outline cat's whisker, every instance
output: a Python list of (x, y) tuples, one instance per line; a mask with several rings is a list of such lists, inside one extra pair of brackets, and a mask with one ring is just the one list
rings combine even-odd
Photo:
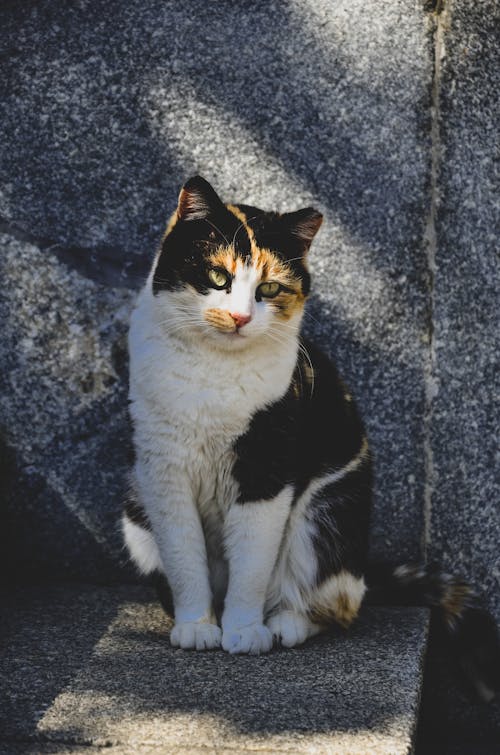
[(232, 245), (234, 245), (236, 240), (237, 235), (242, 227), (249, 224), (252, 220), (258, 217), (259, 216), (255, 215), (241, 222), (239, 226), (237, 228), (234, 234), (232, 242)]
[(286, 258), (286, 261), (289, 262), (297, 261), (302, 260), (304, 259), (303, 255), (301, 255), (294, 258)]
[(176, 315), (170, 315), (167, 319), (163, 320), (157, 322), (156, 325), (161, 325), (179, 321), (186, 322), (195, 322), (200, 321), (200, 318), (193, 315), (188, 315), (190, 314), (184, 315), (183, 313)]
[(315, 378), (315, 373), (311, 358), (309, 353), (303, 343), (299, 341), (299, 349), (306, 358), (311, 372), (311, 398), (314, 392)]
[(157, 329), (163, 333), (167, 333), (167, 334), (179, 329), (186, 329), (204, 325), (199, 319), (189, 319), (183, 318), (175, 319), (169, 318), (169, 319), (155, 324)]
[(312, 320), (318, 325), (320, 326), (321, 324), (319, 320), (309, 311), (307, 307), (305, 307), (304, 312), (304, 317), (308, 317)]
[(269, 330), (268, 330), (265, 335), (275, 342), (281, 346), (286, 345), (286, 343), (284, 339), (283, 338), (279, 338), (276, 333)]
[[(298, 336), (298, 330), (295, 328), (289, 326), (285, 323), (280, 322), (279, 324), (271, 324), (270, 330), (278, 335), (282, 335), (288, 338), (293, 339), (294, 336)], [(283, 328), (284, 324), (286, 327), (288, 332), (283, 332)]]
[(236, 239), (238, 233), (243, 226), (244, 228), (245, 223), (243, 220), (238, 226), (233, 236), (232, 243), (231, 245), (234, 246)]
[(176, 331), (182, 330), (186, 331), (190, 329), (193, 329), (197, 327), (198, 323), (191, 323), (180, 322), (166, 325), (164, 325), (158, 328), (162, 333), (166, 334), (170, 334)]
[(211, 221), (207, 218), (204, 218), (205, 222), (206, 222), (211, 226), (223, 237), (226, 242), (227, 245), (230, 246), (229, 242), (227, 238), (223, 232)]
[(291, 324), (286, 322), (280, 321), (279, 326), (276, 327), (278, 327), (288, 329), (294, 332), (298, 333), (300, 329), (296, 324)]

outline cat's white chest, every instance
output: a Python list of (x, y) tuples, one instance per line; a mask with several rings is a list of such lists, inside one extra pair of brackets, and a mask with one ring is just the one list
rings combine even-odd
[(164, 339), (160, 344), (154, 338), (131, 345), (130, 384), (131, 410), (140, 447), (153, 445), (156, 453), (164, 457), (167, 465), (174, 465), (188, 476), (194, 497), (203, 508), (212, 497), (224, 505), (234, 494), (234, 482), (231, 475), (231, 469), (234, 462), (234, 442), (246, 432), (255, 413), (285, 393), (290, 376), (265, 375), (273, 369), (254, 356), (254, 360), (232, 359), (216, 353), (189, 352)]
[(268, 403), (274, 392), (266, 383), (259, 368), (212, 354), (194, 353), (176, 348), (176, 344), (165, 344), (156, 362), (155, 375), (149, 375), (144, 388), (151, 393), (151, 397), (166, 423), (183, 437), (191, 436), (191, 442), (201, 447), (199, 451), (209, 453), (221, 444), (229, 445), (233, 439), (245, 431), (254, 413)]
[(284, 348), (281, 354), (272, 344), (258, 343), (255, 348), (242, 350), (238, 353), (221, 351), (200, 343), (193, 345), (157, 330), (148, 299), (142, 298), (132, 317), (129, 340), (130, 360), (130, 387), (131, 409), (136, 435), (136, 449), (157, 459), (158, 472), (166, 481), (183, 477), (188, 481), (191, 493), (200, 511), (210, 518), (218, 512), (222, 514), (238, 495), (237, 485), (232, 475), (235, 458), (234, 446), (237, 439), (246, 433), (255, 414), (283, 396), (288, 389), (296, 360), (296, 348)]

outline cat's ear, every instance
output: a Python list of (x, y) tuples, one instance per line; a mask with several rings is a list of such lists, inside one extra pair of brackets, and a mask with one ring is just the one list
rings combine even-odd
[(281, 220), (286, 224), (288, 232), (297, 237), (302, 244), (304, 249), (304, 254), (308, 250), (323, 221), (323, 215), (312, 207), (309, 207), (293, 212), (286, 213), (281, 216)]
[(194, 176), (187, 181), (182, 188), (179, 197), (177, 209), (177, 218), (184, 221), (204, 219), (210, 214), (224, 206), (222, 202), (213, 188), (205, 179), (200, 176)]

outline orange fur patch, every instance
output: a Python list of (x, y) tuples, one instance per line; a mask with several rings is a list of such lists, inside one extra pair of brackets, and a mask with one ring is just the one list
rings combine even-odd
[(162, 241), (164, 241), (178, 221), (178, 216), (177, 209), (170, 217), (165, 231), (162, 238)]
[(293, 315), (301, 312), (304, 306), (305, 298), (301, 293), (296, 293), (292, 294), (287, 292), (281, 292), (275, 299), (271, 300), (271, 304), (274, 304), (275, 311), (277, 316), (285, 321), (290, 319)]
[(225, 205), (236, 217), (240, 222), (248, 235), (251, 245), (251, 253), (252, 263), (256, 269), (260, 271), (261, 275), (263, 281), (275, 280), (291, 288), (297, 293), (301, 293), (301, 281), (294, 275), (293, 271), (285, 261), (281, 260), (269, 249), (258, 247), (256, 243), (253, 231), (247, 222), (246, 215), (238, 208), (232, 205)]
[(234, 320), (228, 311), (217, 308), (211, 308), (204, 311), (204, 319), (211, 325), (223, 332), (232, 332), (236, 330), (236, 325)]
[(466, 602), (472, 591), (468, 585), (464, 584), (450, 584), (445, 587), (443, 598), (441, 600), (441, 604), (445, 612), (446, 618), (448, 622), (452, 622), (456, 619), (460, 617), (463, 612)]
[[(251, 243), (255, 243), (254, 235), (252, 229), (248, 226), (247, 222), (247, 218), (245, 214), (238, 208), (230, 204), (226, 205), (226, 206), (229, 211), (239, 220), (242, 226), (245, 230), (250, 239)], [(239, 228), (235, 233), (240, 233)]]
[(286, 321), (290, 319), (293, 315), (302, 311), (306, 299), (302, 293), (301, 282), (287, 263), (281, 260), (269, 250), (260, 248), (252, 243), (252, 263), (260, 273), (262, 281), (276, 281), (289, 290), (285, 290), (269, 301), (274, 308), (278, 317)]
[(366, 590), (363, 578), (356, 578), (348, 572), (343, 571), (327, 580), (317, 588), (314, 594), (309, 611), (309, 618), (315, 623), (326, 625), (334, 622), (346, 628), (351, 624), (358, 614), (363, 597)]
[(236, 271), (237, 257), (233, 248), (225, 246), (221, 246), (208, 257), (209, 266), (222, 268), (231, 274), (234, 275)]
[(331, 624), (334, 622), (347, 629), (357, 616), (359, 611), (359, 604), (351, 599), (347, 593), (340, 593), (333, 604), (327, 604), (317, 603), (309, 610), (309, 618), (315, 623), (325, 625)]
[[(256, 245), (253, 231), (248, 225), (245, 213), (235, 206), (228, 204), (227, 209), (243, 224), (237, 233), (245, 233), (249, 236), (251, 251), (251, 263), (260, 274), (261, 282), (270, 281), (276, 281), (287, 289), (281, 292), (273, 299), (268, 299), (268, 304), (273, 306), (277, 317), (286, 321), (303, 309), (306, 297), (302, 293), (301, 279), (294, 274), (291, 267), (284, 261), (280, 259), (269, 249), (261, 248)], [(209, 266), (222, 269), (235, 276), (239, 258), (233, 245), (221, 245), (206, 258)], [(228, 313), (222, 310), (212, 309), (205, 313), (205, 319), (212, 325), (226, 332), (234, 329), (234, 322)], [(169, 234), (180, 218), (177, 210), (170, 218), (163, 239)]]

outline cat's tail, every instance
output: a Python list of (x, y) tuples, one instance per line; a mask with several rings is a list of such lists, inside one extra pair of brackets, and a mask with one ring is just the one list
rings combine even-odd
[(385, 605), (428, 606), (433, 608), (437, 619), (442, 626), (453, 651), (464, 674), (481, 700), (489, 703), (500, 690), (500, 639), (495, 620), (480, 604), (480, 599), (474, 588), (459, 578), (446, 573), (436, 565), (424, 565), (406, 564), (397, 566), (382, 563), (370, 565), (365, 577), (368, 589), (366, 600), (368, 604)]

